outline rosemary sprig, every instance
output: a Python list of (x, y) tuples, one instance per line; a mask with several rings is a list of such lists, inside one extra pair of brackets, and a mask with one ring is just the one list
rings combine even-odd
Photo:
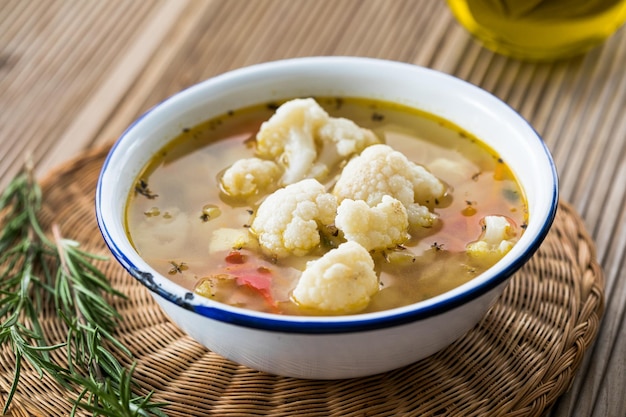
[[(0, 346), (9, 345), (15, 358), (15, 368), (12, 385), (2, 411), (6, 415), (17, 390), (25, 361), (40, 375), (49, 375), (67, 389), (76, 393), (72, 416), (82, 409), (96, 416), (167, 416), (159, 409), (164, 405), (151, 402), (152, 392), (144, 397), (133, 394), (133, 374), (136, 363), (126, 370), (115, 354), (132, 358), (131, 352), (113, 335), (120, 314), (107, 302), (107, 297), (125, 295), (112, 288), (105, 275), (91, 262), (104, 259), (80, 249), (78, 242), (62, 237), (58, 225), (52, 225), (51, 238), (44, 232), (37, 217), (42, 203), (41, 189), (34, 179), (32, 165), (27, 164), (22, 172), (14, 178), (0, 197)], [(39, 320), (43, 310), (53, 308), (67, 326), (67, 337), (64, 343), (49, 344)], [(65, 350), (66, 364), (53, 359), (51, 353)]]

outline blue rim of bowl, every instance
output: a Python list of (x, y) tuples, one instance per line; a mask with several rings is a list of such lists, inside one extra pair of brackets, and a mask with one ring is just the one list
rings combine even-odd
[(283, 60), (259, 64), (231, 72), (249, 69), (255, 67), (271, 64), (320, 59), (333, 60), (345, 59), (357, 61), (362, 60), (410, 66), (449, 77), (478, 89), (494, 98), (514, 112), (535, 134), (550, 166), (552, 181), (551, 199), (542, 227), (523, 253), (515, 259), (501, 271), (489, 279), (458, 294), (453, 295), (433, 303), (416, 303), (413, 308), (388, 310), (379, 314), (374, 313), (322, 318), (316, 317), (272, 315), (234, 308), (212, 301), (214, 306), (193, 303), (196, 298), (203, 298), (181, 287), (177, 293), (166, 290), (159, 281), (163, 280), (170, 281), (154, 272), (141, 270), (117, 245), (103, 220), (101, 209), (103, 177), (118, 146), (137, 123), (157, 108), (167, 102), (169, 98), (156, 105), (134, 121), (113, 145), (104, 162), (97, 182), (95, 208), (98, 226), (106, 244), (118, 262), (135, 278), (156, 295), (185, 309), (214, 320), (238, 326), (275, 332), (305, 334), (329, 334), (361, 332), (402, 325), (443, 314), (487, 293), (506, 281), (532, 257), (547, 235), (556, 216), (558, 205), (558, 174), (551, 154), (545, 143), (533, 126), (507, 104), (496, 96), (466, 81), (445, 73), (411, 64), (380, 59), (353, 57), (309, 57)]

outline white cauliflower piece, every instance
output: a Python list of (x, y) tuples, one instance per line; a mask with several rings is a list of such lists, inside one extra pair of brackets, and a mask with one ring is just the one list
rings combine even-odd
[(276, 184), (282, 173), (282, 169), (273, 161), (254, 157), (241, 159), (237, 161), (225, 171), (220, 179), (220, 183), (224, 191), (229, 195), (236, 197), (249, 197), (262, 192), (271, 192), (276, 188)]
[(463, 183), (467, 181), (471, 181), (474, 175), (480, 174), (480, 168), (469, 161), (452, 160), (446, 157), (441, 157), (429, 162), (428, 167), (429, 171), (440, 179), (449, 183)]
[(367, 147), (374, 144), (379, 143), (379, 139), (371, 130), (360, 127), (350, 119), (342, 118), (336, 118), (330, 117), (326, 123), (319, 129), (319, 137), (324, 142), (332, 143), (334, 148), (339, 156), (345, 158), (358, 153)]
[(360, 127), (350, 120), (342, 118), (333, 118), (312, 98), (291, 100), (281, 105), (270, 119), (262, 124), (256, 137), (257, 145), (257, 155), (262, 158), (276, 161), (284, 170), (281, 180), (282, 185), (292, 184), (304, 178), (316, 178), (321, 179), (331, 171), (336, 165), (370, 145), (380, 141), (372, 131)]
[(320, 258), (314, 261), (309, 261), (306, 268), (292, 294), (294, 301), (306, 308), (310, 308), (328, 314), (347, 314), (356, 313), (367, 307), (371, 298), (379, 289), (378, 278), (374, 269), (374, 263), (368, 251), (356, 242), (349, 241), (330, 251)]
[(317, 151), (314, 137), (315, 133), (328, 119), (328, 114), (312, 99), (295, 99), (285, 103), (278, 108), (273, 116), (267, 121), (263, 123), (256, 137), (258, 155), (263, 158), (273, 159), (285, 169), (282, 179), (282, 184), (292, 184), (306, 177), (312, 167), (317, 155)]
[(305, 179), (296, 183), (280, 189), (269, 195), (258, 208), (250, 229), (257, 237), (263, 252), (270, 256), (278, 258), (285, 257), (291, 254), (298, 256), (303, 256), (320, 243), (319, 226), (333, 224), (337, 207), (336, 198), (325, 190), (324, 186), (314, 179)]
[(442, 182), (424, 168), (408, 160), (405, 155), (384, 144), (375, 144), (364, 149), (361, 154), (348, 162), (334, 188), (333, 192), (340, 202), (346, 199), (359, 200), (364, 200), (370, 207), (374, 207), (382, 201), (383, 196), (388, 195), (398, 200), (406, 207), (410, 225), (428, 227), (432, 225), (437, 218), (436, 214), (432, 213), (424, 205), (428, 200), (432, 201), (443, 196), (445, 192), (445, 188)]
[(515, 243), (514, 239), (516, 234), (514, 229), (505, 216), (487, 216), (483, 218), (484, 226), (484, 231), (481, 238), (474, 242), (469, 243), (466, 247), (466, 252), (471, 256), (479, 259), (483, 259), (489, 262), (494, 262), (502, 258), (505, 254), (509, 252)]
[(424, 206), (417, 203), (413, 203), (415, 204), (410, 204), (406, 207), (409, 220), (409, 223), (413, 226), (425, 227), (426, 228), (432, 227), (438, 218), (436, 214), (431, 212), (427, 206)]
[(338, 207), (335, 222), (336, 227), (341, 230), (347, 240), (356, 242), (368, 250), (384, 249), (394, 247), (405, 242), (409, 237), (408, 232), (408, 219), (407, 210), (401, 202), (392, 197), (385, 195), (377, 206), (371, 207), (363, 200), (344, 199)]
[(361, 128), (351, 120), (344, 118), (334, 118), (330, 117), (324, 125), (319, 129), (317, 141), (321, 144), (321, 150), (312, 169), (312, 174), (318, 178), (322, 178), (329, 173), (330, 170), (342, 162), (348, 160), (351, 156), (359, 153), (367, 147), (380, 142), (379, 138), (369, 129)]

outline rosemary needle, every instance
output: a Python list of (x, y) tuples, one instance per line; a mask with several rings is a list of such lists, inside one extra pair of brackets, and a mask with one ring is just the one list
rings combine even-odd
[[(34, 179), (32, 165), (27, 164), (21, 173), (12, 180), (0, 197), (0, 346), (9, 345), (15, 358), (13, 381), (2, 411), (6, 415), (18, 388), (21, 372), (26, 361), (42, 377), (47, 374), (76, 395), (72, 416), (80, 410), (86, 411), (95, 416), (127, 417), (136, 416), (166, 416), (160, 408), (165, 404), (151, 402), (152, 392), (144, 397), (133, 394), (135, 362), (128, 370), (121, 364), (116, 354), (121, 354), (131, 358), (131, 351), (113, 336), (119, 314), (105, 297), (124, 295), (112, 287), (105, 276), (92, 262), (103, 258), (82, 250), (78, 242), (62, 237), (59, 225), (53, 225), (50, 239), (41, 226), (37, 217), (42, 201), (41, 189)], [(39, 321), (45, 308), (54, 308), (65, 324), (67, 331), (66, 342), (50, 344)], [(66, 363), (59, 363), (51, 358), (50, 352), (65, 350)]]

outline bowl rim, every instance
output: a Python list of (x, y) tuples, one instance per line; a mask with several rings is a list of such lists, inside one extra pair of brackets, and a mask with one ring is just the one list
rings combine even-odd
[[(375, 58), (335, 56), (284, 59), (256, 64), (229, 71), (193, 85), (169, 97), (157, 104), (140, 116), (127, 128), (113, 145), (102, 166), (96, 187), (95, 208), (98, 227), (107, 246), (115, 258), (131, 275), (145, 286), (154, 294), (172, 303), (210, 319), (239, 326), (260, 330), (288, 333), (313, 334), (347, 333), (373, 330), (406, 324), (448, 312), (489, 292), (505, 282), (532, 257), (547, 235), (555, 218), (558, 204), (558, 176), (555, 164), (546, 144), (528, 121), (504, 101), (486, 90), (459, 78), (436, 70), (408, 63)], [(544, 222), (532, 240), (527, 245), (525, 250), (494, 275), (479, 282), (473, 279), (474, 285), (462, 285), (463, 291), (452, 290), (426, 300), (401, 307), (376, 312), (336, 316), (301, 316), (264, 313), (228, 305), (199, 296), (159, 274), (147, 265), (134, 259), (140, 260), (139, 255), (129, 256), (116, 244), (116, 234), (107, 224), (106, 215), (102, 209), (104, 181), (116, 153), (131, 131), (147, 117), (179, 100), (186, 95), (194, 94), (211, 84), (220, 82), (224, 79), (249, 76), (256, 72), (278, 68), (282, 70), (309, 65), (346, 65), (377, 65), (388, 68), (395, 66), (447, 79), (447, 82), (459, 83), (501, 106), (529, 128), (549, 166), (550, 177), (545, 180), (551, 184), (548, 208), (540, 219)]]

